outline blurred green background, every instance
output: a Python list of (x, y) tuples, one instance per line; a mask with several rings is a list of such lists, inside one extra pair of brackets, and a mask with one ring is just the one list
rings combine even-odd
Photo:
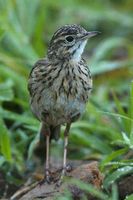
[[(35, 157), (34, 150), (39, 138), (37, 133), (39, 128), (39, 123), (33, 116), (30, 110), (29, 101), (29, 95), (27, 89), (27, 82), (29, 73), (34, 63), (37, 59), (45, 56), (47, 51), (48, 44), (52, 35), (57, 28), (65, 24), (81, 24), (87, 31), (96, 30), (102, 34), (88, 41), (84, 55), (93, 75), (94, 88), (90, 100), (87, 105), (86, 112), (81, 120), (73, 124), (70, 132), (69, 145), (69, 151), (68, 155), (69, 159), (90, 160), (96, 160), (100, 161), (100, 167), (105, 176), (104, 187), (107, 191), (110, 185), (118, 178), (126, 174), (133, 172), (132, 152), (133, 146), (133, 81), (132, 83), (133, 72), (133, 0), (127, 0), (68, 0), (64, 1), (60, 0), (55, 1), (49, 0), (0, 0), (0, 177), (2, 177), (4, 189), (7, 184), (12, 185), (21, 185), (25, 180), (25, 175), (29, 169), (31, 173), (35, 168)], [(55, 156), (58, 156), (59, 149), (63, 148), (63, 136), (58, 144), (53, 142), (52, 147), (55, 151)], [(0, 196), (2, 197), (3, 187), (0, 191)], [(59, 153), (59, 158), (63, 155)]]

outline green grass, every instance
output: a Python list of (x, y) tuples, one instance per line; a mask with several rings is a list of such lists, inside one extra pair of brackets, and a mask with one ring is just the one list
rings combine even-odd
[[(40, 57), (43, 57), (46, 53), (48, 43), (54, 31), (62, 25), (75, 23), (83, 25), (88, 30), (97, 30), (101, 32), (101, 35), (89, 41), (84, 55), (92, 72), (94, 81), (94, 89), (92, 93), (91, 98), (87, 105), (86, 111), (82, 119), (72, 125), (69, 143), (69, 159), (96, 159), (100, 161), (100, 167), (105, 176), (103, 186), (106, 190), (118, 179), (126, 174), (132, 173), (133, 167), (131, 156), (126, 159), (126, 155), (133, 149), (133, 81), (132, 83), (133, 72), (132, 68), (133, 64), (133, 51), (132, 38), (133, 26), (132, 1), (128, 0), (110, 1), (112, 0), (90, 1), (71, 0), (65, 1), (56, 1), (48, 0), (44, 1), (38, 0), (25, 0), (0, 0), (0, 11), (1, 15), (0, 20), (0, 167), (2, 172), (6, 178), (7, 182), (18, 184), (18, 180), (15, 175), (14, 171), (17, 170), (18, 174), (24, 175), (28, 158), (33, 158), (33, 152), (38, 140), (38, 135), (39, 123), (33, 116), (30, 110), (29, 103), (29, 97), (27, 89), (27, 85), (28, 75), (34, 62)], [(112, 189), (112, 193), (100, 193), (101, 199), (105, 199), (106, 195), (112, 200), (117, 200), (118, 196), (115, 184), (113, 184)], [(132, 199), (128, 196), (128, 200)]]

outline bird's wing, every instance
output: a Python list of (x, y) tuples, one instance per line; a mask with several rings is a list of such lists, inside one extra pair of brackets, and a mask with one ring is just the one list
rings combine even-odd
[(34, 65), (30, 73), (28, 83), (28, 90), (31, 96), (32, 96), (32, 95), (34, 92), (34, 84), (38, 83), (39, 82), (41, 81), (39, 80), (43, 80), (45, 81), (46, 74), (48, 70), (47, 69), (49, 65), (48, 60), (46, 59), (41, 59), (37, 61)]
[(88, 75), (87, 78), (87, 80), (86, 80), (89, 86), (88, 88), (89, 90), (92, 89), (92, 78), (91, 73), (89, 67), (84, 59), (82, 58), (80, 62), (82, 62), (79, 64), (83, 65)]

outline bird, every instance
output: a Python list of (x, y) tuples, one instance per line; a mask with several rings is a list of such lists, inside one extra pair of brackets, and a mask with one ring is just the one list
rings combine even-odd
[(83, 52), (89, 38), (95, 36), (100, 33), (97, 31), (88, 31), (80, 25), (74, 24), (68, 24), (61, 27), (54, 33), (48, 46), (47, 55), (43, 58), (38, 60), (34, 65), (30, 73), (28, 81), (28, 88), (30, 96), (30, 102), (31, 110), (35, 116), (41, 123), (40, 134), (45, 135), (46, 149), (45, 174), (45, 180), (50, 183), (50, 150), (50, 143), (51, 139), (59, 140), (60, 134), (61, 125), (65, 125), (64, 136), (64, 146), (63, 157), (62, 170), (58, 181), (58, 185), (60, 185), (66, 173), (67, 163), (66, 164), (67, 154), (68, 139), (70, 128), (72, 123), (78, 120), (83, 114), (85, 110), (85, 107), (91, 92), (93, 86), (91, 73), (85, 61), (82, 57)]

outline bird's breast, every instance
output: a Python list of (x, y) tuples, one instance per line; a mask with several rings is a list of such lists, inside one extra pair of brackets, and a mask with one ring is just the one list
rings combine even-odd
[[(87, 102), (91, 86), (91, 80), (88, 73), (84, 67), (85, 66), (74, 66), (70, 64), (68, 65), (64, 64), (66, 65), (62, 65), (59, 69), (59, 65), (55, 70), (49, 69), (49, 73), (46, 74), (45, 78), (38, 81), (36, 85), (37, 86), (38, 84), (38, 89), (36, 90), (39, 95), (35, 95), (32, 107), (33, 107), (33, 112), (37, 114), (40, 119), (42, 120), (42, 116), (46, 116), (45, 115), (44, 113), (48, 113), (48, 118), (47, 116), (48, 123), (57, 124), (65, 123), (70, 116), (78, 114), (82, 115), (84, 111), (85, 107), (85, 103)], [(37, 97), (40, 96), (39, 98)]]

